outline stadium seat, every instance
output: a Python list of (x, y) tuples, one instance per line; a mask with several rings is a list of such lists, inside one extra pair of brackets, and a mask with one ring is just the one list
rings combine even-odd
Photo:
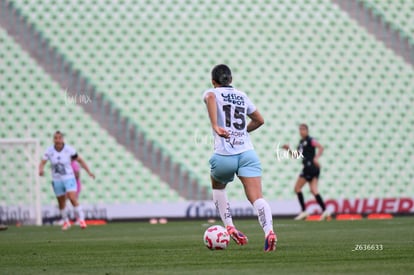
[[(225, 1), (224, 10), (218, 10), (217, 1), (201, 1), (194, 7), (184, 0), (166, 1), (138, 1), (106, 2), (73, 0), (55, 1), (53, 6), (47, 1), (12, 0), (19, 10), (81, 74), (90, 79), (93, 86), (113, 101), (124, 116), (129, 118), (178, 162), (192, 171), (201, 185), (208, 186), (208, 159), (212, 152), (211, 133), (204, 105), (201, 99), (202, 92), (210, 86), (210, 68), (217, 63), (228, 63), (233, 69), (235, 86), (247, 92), (264, 116), (267, 124), (251, 136), (262, 161), (264, 173), (263, 178), (265, 196), (274, 200), (294, 197), (292, 186), (301, 168), (300, 161), (277, 159), (275, 150), (277, 143), (295, 146), (298, 141), (297, 124), (307, 121), (312, 133), (326, 148), (322, 161), (321, 192), (328, 192), (330, 198), (346, 196), (370, 197), (372, 190), (360, 186), (362, 181), (387, 191), (387, 196), (401, 196), (400, 188), (387, 188), (390, 183), (404, 187), (409, 181), (408, 177), (397, 178), (392, 174), (367, 173), (367, 170), (381, 171), (387, 169), (389, 160), (374, 152), (395, 156), (396, 168), (400, 173), (409, 168), (409, 162), (395, 155), (393, 149), (377, 141), (378, 136), (411, 147), (398, 132), (410, 130), (414, 124), (413, 110), (407, 102), (413, 103), (413, 69), (371, 36), (329, 0), (265, 1)], [(382, 10), (391, 12), (392, 20), (398, 28), (412, 36), (412, 7), (402, 8), (399, 1), (359, 0), (371, 4), (370, 8), (386, 5)], [(13, 81), (0, 87), (10, 86), (18, 90), (45, 82), (25, 74), (27, 81)], [(104, 136), (98, 143), (114, 149), (107, 154), (124, 155), (123, 150), (109, 137)], [(245, 199), (241, 184), (236, 183), (228, 195), (237, 199)], [(93, 146), (87, 151), (91, 156), (99, 152), (103, 146)], [(134, 163), (136, 170), (142, 166), (130, 157), (120, 161)], [(159, 195), (169, 201), (170, 189)], [(57, 125), (53, 122), (41, 131), (47, 131)], [(99, 137), (101, 130), (97, 125), (93, 130)], [(124, 174), (126, 182), (133, 180), (133, 176)], [(77, 124), (69, 123), (68, 128), (79, 128)], [(56, 90), (56, 84), (48, 84), (50, 90)], [(80, 131), (82, 138), (87, 139), (87, 133)], [(351, 177), (355, 172), (364, 178)], [(12, 43), (7, 50), (14, 52)], [(122, 169), (114, 164), (111, 169)], [(48, 104), (53, 106), (53, 96)], [(142, 197), (147, 195), (143, 189)]]
[(394, 1), (372, 0), (357, 0), (360, 2), (368, 9), (372, 11), (375, 15), (380, 17), (383, 21), (389, 23), (391, 27), (398, 31), (402, 37), (407, 38), (414, 47), (414, 23), (413, 19), (414, 9), (414, 2), (410, 1)]
[[(4, 31), (0, 30), (0, 49), (4, 62), (0, 63), (0, 70), (7, 81), (2, 81), (0, 95), (0, 121), (4, 122), (4, 127), (0, 134), (0, 138), (22, 138), (31, 137), (40, 139), (42, 150), (51, 143), (51, 136), (55, 130), (62, 130), (66, 135), (66, 141), (75, 146), (97, 176), (95, 181), (91, 180), (85, 172), (81, 172), (83, 184), (82, 201), (89, 204), (108, 202), (141, 202), (176, 201), (181, 200), (180, 196), (165, 183), (154, 177), (147, 168), (122, 147), (85, 113), (79, 106), (67, 102), (65, 93)], [(22, 158), (16, 156), (9, 150), (4, 150), (1, 163), (6, 166), (0, 172), (0, 177), (10, 179), (9, 184), (1, 184), (0, 201), (7, 205), (16, 200), (24, 203), (24, 197), (22, 193), (27, 187), (26, 180), (31, 176), (29, 172), (21, 174), (17, 171), (28, 171), (23, 168), (27, 163), (21, 163)], [(41, 191), (43, 203), (55, 203), (53, 192), (50, 187), (50, 176), (47, 169), (47, 176), (42, 181)], [(159, 197), (151, 192), (156, 187), (163, 195)], [(150, 181), (151, 185), (146, 185), (146, 181)], [(144, 186), (148, 189), (143, 193)]]

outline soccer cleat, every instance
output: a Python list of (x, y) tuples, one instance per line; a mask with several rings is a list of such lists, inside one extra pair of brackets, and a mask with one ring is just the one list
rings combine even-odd
[(85, 221), (83, 220), (79, 220), (79, 225), (81, 229), (83, 229), (87, 228), (87, 225)]
[(305, 211), (302, 212), (297, 216), (293, 219), (295, 220), (303, 220), (307, 218), (308, 217), (308, 213)]
[(248, 239), (242, 232), (237, 230), (234, 226), (228, 226), (226, 227), (227, 231), (233, 240), (239, 245), (244, 245), (248, 243)]
[(276, 250), (276, 246), (277, 238), (276, 234), (272, 231), (271, 230), (265, 239), (264, 251), (267, 252), (273, 251)]
[(62, 230), (65, 231), (69, 229), (70, 229), (71, 225), (69, 221), (65, 221), (62, 226)]
[(320, 221), (326, 220), (330, 220), (331, 216), (330, 217), (330, 212), (327, 210), (325, 210), (320, 217)]

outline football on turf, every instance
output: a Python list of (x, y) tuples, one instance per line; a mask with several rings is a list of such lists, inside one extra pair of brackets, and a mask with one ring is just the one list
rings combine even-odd
[(205, 231), (203, 239), (205, 246), (211, 250), (221, 250), (226, 249), (229, 244), (230, 240), (230, 236), (225, 228), (219, 225), (214, 225), (212, 226), (211, 226)]

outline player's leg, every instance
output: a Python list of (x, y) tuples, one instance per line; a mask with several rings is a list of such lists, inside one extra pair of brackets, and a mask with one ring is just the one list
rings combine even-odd
[(304, 173), (302, 173), (298, 178), (295, 184), (294, 190), (297, 195), (297, 197), (301, 207), (301, 212), (297, 217), (296, 215), (295, 220), (301, 220), (305, 219), (308, 215), (306, 211), (306, 208), (304, 198), (302, 191), (303, 186), (305, 185), (307, 181), (305, 177), (301, 175)]
[(82, 208), (78, 201), (76, 191), (70, 191), (66, 193), (73, 206), (75, 211), (75, 215), (78, 217), (79, 221), (79, 226), (83, 229), (87, 227), (84, 216), (84, 213)]
[(262, 173), (261, 164), (259, 159), (255, 151), (251, 150), (240, 154), (239, 159), (239, 168), (237, 172), (238, 176), (242, 183), (245, 191), (246, 196), (257, 212), (259, 222), (265, 234), (265, 251), (272, 251), (276, 249), (276, 244), (277, 238), (273, 228), (273, 222), (271, 209), (267, 201), (263, 198), (262, 191), (261, 177)]
[(272, 251), (276, 249), (276, 244), (277, 238), (273, 228), (273, 222), (271, 209), (268, 203), (263, 197), (262, 192), (261, 177), (243, 177), (239, 176), (244, 188), (247, 198), (256, 210), (257, 212), (259, 222), (265, 234), (265, 251)]
[(62, 226), (62, 230), (66, 230), (70, 228), (71, 227), (67, 211), (66, 210), (66, 195), (59, 195), (61, 196), (57, 196), (58, 205), (63, 223)]
[(327, 210), (324, 201), (319, 193), (318, 186), (318, 179), (319, 178), (315, 177), (310, 181), (309, 187), (310, 185), (310, 190), (312, 194), (315, 198), (317, 202), (321, 208), (323, 212), (321, 216), (321, 220), (323, 220), (329, 217), (330, 215), (330, 214)]
[[(81, 184), (80, 177), (75, 177), (76, 181), (76, 187), (77, 185), (76, 193), (76, 197), (79, 202), (79, 197), (81, 190)], [(76, 216), (76, 225), (80, 225), (80, 220), (79, 216)]]
[(66, 200), (65, 187), (63, 182), (61, 181), (52, 181), (52, 186), (58, 202), (58, 205), (61, 216), (63, 222), (62, 226), (62, 230), (66, 230), (70, 228), (70, 224), (68, 216), (66, 210)]
[(222, 184), (216, 180), (212, 176), (211, 178), (213, 190), (213, 201), (216, 207), (219, 212), (221, 219), (232, 239), (239, 245), (247, 244), (248, 240), (246, 236), (241, 232), (236, 229), (233, 223), (230, 205), (228, 201), (227, 194), (225, 188), (226, 185)]
[(76, 192), (76, 196), (79, 200), (79, 196), (81, 191), (81, 182), (80, 178), (77, 178), (76, 180), (77, 186)]
[(223, 223), (226, 227), (229, 226), (234, 226), (231, 213), (230, 205), (228, 201), (227, 194), (225, 189), (226, 185), (219, 182), (212, 176), (211, 176), (213, 199), (213, 201), (219, 213)]
[(211, 172), (211, 179), (212, 185), (213, 201), (220, 215), (222, 221), (230, 235), (237, 244), (242, 245), (247, 244), (247, 237), (241, 232), (236, 229), (233, 223), (231, 212), (230, 204), (229, 204), (225, 187), (227, 183), (233, 181), (234, 177), (235, 170), (237, 169), (237, 162), (233, 156), (222, 156), (215, 154), (210, 158)]
[(73, 179), (69, 179), (65, 181), (66, 191), (66, 195), (69, 199), (74, 208), (75, 212), (75, 214), (79, 219), (79, 224), (82, 229), (86, 228), (87, 227), (85, 222), (84, 215), (82, 208), (78, 201), (76, 192), (77, 190), (76, 181), (73, 177)]

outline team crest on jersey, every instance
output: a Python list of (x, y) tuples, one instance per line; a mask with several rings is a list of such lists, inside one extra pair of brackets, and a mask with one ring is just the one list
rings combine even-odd
[(233, 93), (226, 95), (225, 95), (222, 93), (221, 95), (223, 99), (224, 102), (228, 102), (232, 104), (240, 106), (244, 106), (245, 104), (243, 96), (238, 95)]
[(60, 163), (58, 163), (54, 165), (53, 166), (55, 173), (62, 175), (66, 175), (66, 170), (64, 164)]

